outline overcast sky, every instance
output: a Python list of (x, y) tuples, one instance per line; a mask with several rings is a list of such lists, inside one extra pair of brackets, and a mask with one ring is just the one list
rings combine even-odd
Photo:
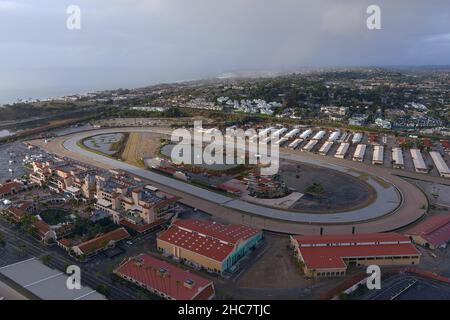
[[(232, 71), (287, 71), (302, 67), (362, 65), (411, 65), (450, 64), (450, 1), (444, 0), (185, 0), (0, 0), (0, 102), (18, 95), (43, 96), (64, 91), (75, 92), (82, 90), (140, 86), (153, 83), (209, 77)], [(371, 4), (378, 4), (381, 8), (382, 30), (371, 31), (366, 28), (367, 8)], [(81, 8), (81, 30), (71, 31), (66, 28), (66, 8), (73, 3)]]

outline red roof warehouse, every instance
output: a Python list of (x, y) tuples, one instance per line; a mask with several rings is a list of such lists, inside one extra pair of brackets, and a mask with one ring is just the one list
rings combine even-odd
[(177, 267), (146, 254), (142, 254), (136, 257), (126, 259), (113, 273), (144, 288), (166, 299), (173, 300), (209, 300), (213, 298), (215, 293), (213, 282), (196, 275), (190, 272)]
[(418, 244), (429, 247), (435, 249), (441, 247), (445, 247), (447, 243), (450, 239), (450, 215), (437, 215), (430, 218), (405, 232), (408, 235)]
[(384, 233), (380, 234), (337, 235), (313, 236), (291, 236), (291, 242), (302, 265), (306, 276), (311, 277), (317, 277), (340, 276), (345, 275), (346, 271), (348, 265), (392, 265), (415, 264), (419, 263), (420, 258), (420, 254), (408, 237), (395, 233)]
[(428, 148), (432, 148), (433, 146), (433, 144), (431, 140), (429, 139), (422, 139), (422, 142), (424, 146)]
[(262, 231), (242, 225), (231, 224), (227, 225), (205, 220), (190, 219), (188, 220), (176, 220), (168, 230), (159, 235), (157, 241), (159, 250), (171, 255), (175, 258), (184, 260), (195, 266), (207, 269), (214, 272), (221, 273), (229, 269), (243, 256), (250, 250), (256, 246), (262, 238)]
[(449, 151), (450, 149), (450, 141), (448, 140), (441, 140), (441, 144), (444, 149), (444, 150)]
[(12, 181), (14, 182), (9, 182), (3, 185), (0, 184), (0, 197), (10, 196), (15, 194), (23, 190), (24, 190), (24, 185), (18, 182)]

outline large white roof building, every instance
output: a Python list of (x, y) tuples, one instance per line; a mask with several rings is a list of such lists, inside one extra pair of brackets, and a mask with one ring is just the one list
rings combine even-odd
[(430, 155), (441, 177), (443, 177), (450, 178), (450, 170), (448, 166), (443, 158), (439, 152), (436, 151), (432, 151), (431, 150)]

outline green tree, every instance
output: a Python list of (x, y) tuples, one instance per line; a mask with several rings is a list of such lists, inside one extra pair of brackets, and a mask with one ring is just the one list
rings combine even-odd
[(110, 288), (107, 286), (103, 284), (99, 284), (96, 288), (96, 291), (105, 296), (109, 296), (108, 295), (110, 291)]
[(41, 260), (43, 264), (48, 265), (50, 264), (52, 260), (52, 256), (50, 255), (46, 255), (42, 257), (41, 257), (40, 261)]

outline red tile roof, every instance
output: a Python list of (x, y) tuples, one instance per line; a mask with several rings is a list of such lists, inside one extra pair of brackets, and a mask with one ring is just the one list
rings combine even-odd
[(220, 184), (216, 185), (216, 188), (223, 190), (227, 192), (234, 193), (240, 193), (241, 191), (241, 190), (237, 188), (224, 183), (222, 184)]
[(130, 235), (124, 227), (117, 229), (102, 235), (96, 238), (92, 239), (80, 244), (77, 246), (84, 254), (88, 254), (97, 250), (103, 249), (106, 246), (112, 241), (118, 242), (125, 239), (130, 237)]
[(433, 147), (433, 144), (431, 140), (429, 139), (423, 139), (422, 142), (425, 147), (429, 147), (429, 148)]
[(346, 268), (346, 265), (341, 257), (337, 256), (319, 255), (315, 254), (311, 254), (307, 252), (303, 252), (303, 250), (301, 250), (302, 257), (305, 264), (308, 268), (317, 269), (321, 268), (323, 269)]
[(213, 282), (175, 266), (146, 254), (142, 254), (136, 257), (131, 258), (123, 262), (115, 271), (116, 274), (130, 278), (146, 286), (150, 290), (156, 290), (168, 296), (172, 299), (180, 300), (205, 299), (210, 299), (214, 296)]
[(412, 140), (408, 138), (403, 137), (399, 137), (398, 139), (397, 137), (397, 141), (399, 145), (407, 144), (411, 142)]
[(148, 224), (136, 224), (131, 222), (124, 219), (121, 219), (119, 223), (123, 226), (130, 229), (134, 230), (139, 233), (143, 233), (159, 226), (167, 222), (169, 220), (164, 219), (160, 219), (152, 223)]
[(327, 235), (293, 236), (299, 244), (318, 244), (341, 243), (355, 243), (380, 242), (396, 242), (401, 241), (410, 242), (408, 238), (398, 233), (375, 233), (371, 234), (365, 234), (343, 235)]
[(373, 245), (351, 246), (321, 247), (303, 247), (299, 249), (306, 265), (310, 268), (322, 268), (345, 267), (345, 264), (342, 259), (344, 258), (361, 257), (372, 257), (414, 255), (419, 255), (418, 250), (411, 244), (398, 244), (396, 245)]
[(72, 246), (73, 245), (73, 241), (67, 238), (63, 238), (57, 241), (61, 246), (62, 246), (66, 248), (68, 248)]
[(448, 140), (443, 140), (442, 139), (441, 144), (444, 149), (450, 149), (450, 141)]
[(209, 258), (213, 260), (221, 262), (234, 250), (234, 245), (222, 243), (218, 240), (198, 235), (198, 234), (181, 229), (176, 226), (172, 226), (158, 237), (158, 240), (164, 241), (171, 244), (193, 252)]
[(13, 189), (17, 192), (21, 191), (23, 189), (24, 185), (18, 182), (13, 181), (0, 186), (0, 195), (3, 194), (9, 194), (11, 193)]
[(158, 239), (209, 258), (216, 261), (222, 262), (234, 250), (235, 246), (239, 241), (248, 239), (256, 235), (262, 231), (241, 225), (230, 224), (226, 225), (210, 221), (194, 219), (188, 220), (176, 220), (169, 229), (159, 235)]
[(196, 219), (189, 219), (187, 220), (176, 220), (173, 224), (181, 228), (192, 231), (232, 244), (237, 244), (240, 240), (244, 240), (254, 236), (262, 231), (249, 227), (243, 225), (233, 224), (227, 224), (227, 225), (211, 221)]
[(48, 224), (41, 220), (38, 220), (33, 223), (34, 229), (35, 227), (37, 231), (40, 236), (43, 237), (50, 231), (50, 227)]
[(438, 247), (444, 244), (450, 240), (450, 215), (437, 215), (432, 217), (412, 228), (404, 232), (409, 235), (420, 236), (435, 247)]
[(12, 207), (8, 210), (11, 215), (13, 215), (16, 219), (21, 220), (27, 213), (27, 212), (19, 208), (16, 207)]
[(421, 255), (418, 251), (406, 236), (395, 233), (383, 233), (381, 234), (336, 235), (314, 236), (294, 236), (293, 238), (298, 242), (299, 246), (298, 250), (308, 268), (346, 268), (344, 258), (396, 256), (400, 256)]
[(19, 205), (18, 207), (21, 209), (26, 211), (27, 210), (31, 207), (33, 206), (33, 202), (32, 201), (28, 201), (26, 202), (25, 202)]

